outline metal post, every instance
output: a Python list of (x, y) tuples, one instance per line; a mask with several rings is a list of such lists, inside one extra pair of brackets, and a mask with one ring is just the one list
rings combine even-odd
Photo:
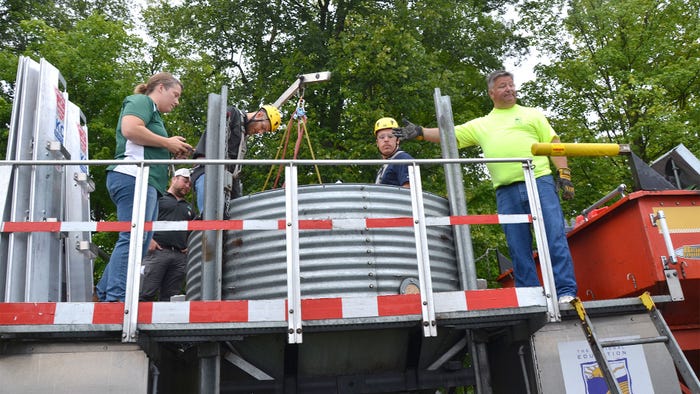
[[(476, 272), (469, 225), (454, 225), (453, 229), (456, 257), (462, 289), (469, 290), (477, 289)], [(451, 103), (449, 96), (441, 96), (440, 90), (436, 88), (434, 92), (434, 100), (439, 129), (442, 154), (444, 158), (458, 158), (458, 153)], [(456, 163), (444, 164), (447, 192), (451, 216), (467, 216), (467, 210), (461, 166)], [(467, 330), (466, 335), (468, 339), (474, 370), (477, 374), (476, 385), (476, 392), (480, 394), (489, 394), (493, 391), (490, 382), (490, 372), (485, 343), (475, 343), (471, 330)]]
[[(223, 233), (219, 230), (204, 230), (202, 236), (202, 300), (221, 300), (221, 295), (223, 255)], [(221, 95), (212, 94), (208, 95), (208, 106), (205, 154), (206, 158), (225, 159), (227, 142), (226, 108), (227, 104), (227, 86), (222, 86)], [(225, 203), (224, 188), (224, 175), (225, 169), (219, 165), (207, 165), (205, 169), (204, 191), (205, 195), (205, 208), (203, 214), (204, 220), (223, 220)], [(213, 342), (200, 345), (198, 350), (199, 362), (200, 393), (218, 393), (220, 389), (220, 343)]]
[[(204, 230), (202, 240), (202, 300), (219, 300), (221, 296), (222, 254), (223, 236), (222, 231), (212, 230)], [(227, 140), (226, 110), (227, 94), (227, 87), (223, 86), (220, 95), (210, 94), (208, 104), (207, 137), (206, 141), (205, 154), (207, 158), (220, 159), (225, 159)], [(203, 214), (204, 220), (223, 220), (225, 203), (224, 188), (224, 167), (219, 165), (206, 165), (205, 170), (204, 188), (205, 192), (205, 209)]]
[(430, 265), (423, 199), (422, 186), (419, 167), (415, 164), (408, 167), (409, 176), (414, 227), (414, 233), (416, 244), (418, 271), (419, 276), (423, 332), (426, 337), (433, 337), (437, 336), (437, 331)]
[(142, 165), (138, 167), (135, 183), (134, 200), (132, 215), (128, 265), (126, 281), (126, 287), (122, 336), (122, 342), (135, 342), (136, 340), (141, 264), (143, 248), (145, 214), (147, 199), (147, 194), (149, 173), (150, 167)]
[(198, 346), (199, 370), (199, 394), (218, 394), (220, 391), (220, 364), (221, 350), (219, 342), (206, 342), (208, 343), (203, 343)]
[(543, 283), (548, 312), (548, 320), (551, 322), (557, 322), (561, 320), (551, 261), (543, 216), (536, 181), (534, 175), (534, 169), (531, 160), (523, 163), (524, 178), (528, 196), (532, 218), (533, 230), (534, 230), (540, 265), (542, 275)]
[[(463, 290), (477, 289), (476, 272), (469, 225), (454, 225), (453, 230), (460, 280)], [(436, 87), (434, 95), (436, 112), (440, 134), (440, 142), (443, 158), (449, 159), (458, 158), (457, 144), (454, 131), (454, 123), (452, 114), (451, 103), (449, 96), (440, 96), (440, 90)], [(462, 216), (467, 215), (467, 210), (461, 166), (457, 163), (448, 163), (444, 165), (447, 193), (450, 209), (450, 214), (454, 216)]]
[(287, 276), (287, 288), (288, 306), (287, 310), (288, 330), (288, 343), (302, 343), (302, 330), (300, 275), (299, 244), (299, 229), (298, 212), (297, 167), (290, 165), (285, 168), (286, 231)]

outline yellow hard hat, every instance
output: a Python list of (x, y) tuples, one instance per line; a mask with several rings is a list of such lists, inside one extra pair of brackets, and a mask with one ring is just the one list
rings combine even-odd
[(275, 107), (271, 105), (263, 105), (261, 109), (265, 111), (267, 115), (270, 122), (272, 132), (276, 131), (279, 127), (281, 123), (281, 114), (279, 110)]
[(390, 128), (392, 129), (394, 128), (398, 128), (399, 126), (397, 122), (394, 118), (388, 117), (385, 117), (381, 118), (375, 122), (374, 131), (375, 136), (379, 130)]

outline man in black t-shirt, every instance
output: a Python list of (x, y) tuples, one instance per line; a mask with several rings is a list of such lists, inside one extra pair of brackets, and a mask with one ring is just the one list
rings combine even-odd
[[(185, 231), (163, 231), (154, 233), (148, 252), (142, 263), (142, 279), (140, 295), (140, 301), (153, 301), (157, 298), (161, 301), (169, 301), (171, 297), (181, 293), (186, 272), (188, 237), (189, 233)], [(180, 169), (175, 172), (168, 190), (158, 201), (158, 221), (174, 221), (193, 220), (195, 215), (191, 206), (185, 199), (191, 188), (190, 175), (190, 169)]]

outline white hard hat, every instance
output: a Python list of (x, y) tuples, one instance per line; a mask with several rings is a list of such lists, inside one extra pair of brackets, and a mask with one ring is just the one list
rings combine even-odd
[(189, 168), (182, 168), (175, 171), (174, 176), (180, 176), (188, 178), (190, 177), (191, 171)]

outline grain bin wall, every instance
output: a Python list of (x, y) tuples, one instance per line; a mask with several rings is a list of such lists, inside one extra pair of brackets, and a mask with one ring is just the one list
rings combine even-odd
[[(415, 240), (412, 227), (387, 227), (322, 230), (300, 230), (300, 244), (301, 295), (305, 298), (394, 294), (399, 294), (401, 285), (418, 279)], [(222, 299), (265, 299), (286, 298), (286, 245), (285, 232), (281, 230), (235, 230), (224, 234), (224, 257), (222, 285)], [(356, 184), (303, 185), (299, 189), (299, 219), (327, 220), (408, 217), (412, 216), (410, 190), (395, 186)], [(451, 228), (447, 226), (428, 226), (427, 231), (434, 292), (460, 290)], [(285, 191), (279, 189), (245, 196), (232, 201), (227, 214), (231, 219), (252, 219), (285, 220)], [(188, 269), (188, 299), (201, 299), (201, 233), (194, 233), (190, 241), (190, 259)], [(424, 193), (425, 216), (430, 217), (449, 216), (448, 202), (444, 199), (429, 193)]]

